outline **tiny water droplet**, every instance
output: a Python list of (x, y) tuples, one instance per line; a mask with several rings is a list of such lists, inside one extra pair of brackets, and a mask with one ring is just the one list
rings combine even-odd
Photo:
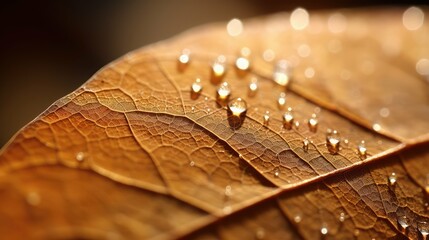
[(303, 140), (303, 148), (304, 152), (308, 152), (308, 150), (310, 142), (307, 138)]
[(279, 177), (279, 173), (280, 174), (278, 170), (276, 170), (274, 174), (275, 177)]
[(228, 197), (232, 196), (232, 187), (229, 185), (228, 184), (225, 188), (225, 196)]
[(196, 79), (193, 84), (192, 82), (191, 89), (191, 99), (196, 100), (200, 95), (202, 91), (203, 87), (201, 83), (201, 82), (200, 78), (196, 78)]
[(429, 234), (429, 226), (428, 222), (424, 221), (421, 221), (417, 223), (417, 227), (423, 239), (426, 240)]
[(349, 143), (349, 140), (348, 139), (344, 139), (343, 142), (344, 142), (344, 146), (348, 147)]
[(357, 237), (361, 234), (360, 233), (359, 229), (355, 229), (354, 232), (354, 236)]
[(381, 128), (380, 124), (376, 123), (374, 123), (372, 127), (374, 131), (378, 132), (379, 130), (380, 132)]
[(227, 113), (228, 121), (230, 125), (233, 129), (238, 129), (242, 124), (243, 123), (246, 116), (247, 109), (247, 105), (246, 101), (241, 98), (236, 98), (231, 100), (228, 104), (227, 109)]
[(231, 206), (225, 206), (222, 210), (225, 215), (227, 215), (231, 213), (232, 211), (232, 210)]
[(85, 156), (83, 152), (78, 152), (76, 155), (76, 159), (78, 162), (82, 162), (83, 161)]
[(221, 106), (225, 106), (228, 102), (231, 94), (231, 90), (228, 83), (227, 82), (223, 82), (219, 87), (217, 90), (216, 94), (217, 103)]
[(179, 55), (178, 60), (178, 70), (179, 72), (183, 72), (189, 64), (190, 60), (190, 50), (188, 49), (183, 49), (181, 54)]
[(333, 133), (328, 133), (326, 139), (326, 144), (328, 151), (332, 154), (337, 154), (340, 150), (340, 146), (341, 140), (337, 131), (335, 130), (331, 132)]
[(345, 213), (341, 212), (339, 217), (339, 221), (342, 222), (344, 222), (346, 218), (346, 217)]
[(190, 161), (189, 165), (192, 167), (196, 164), (195, 163), (194, 161)]
[(360, 144), (359, 144), (357, 148), (359, 156), (362, 159), (366, 159), (367, 155), (367, 149), (365, 143), (366, 142), (362, 140)]
[(397, 177), (396, 173), (393, 172), (388, 178), (388, 182), (389, 186), (393, 187), (393, 185), (394, 187), (397, 181)]
[(296, 215), (294, 218), (295, 223), (300, 223), (302, 221), (302, 217), (300, 215)]
[(265, 235), (265, 232), (263, 228), (259, 228), (258, 230), (257, 228), (256, 235), (256, 239), (261, 240), (259, 239), (264, 239)]
[(191, 108), (192, 113), (195, 109), (195, 107), (193, 105)]
[(268, 126), (269, 125), (270, 115), (269, 111), (266, 111), (266, 112), (263, 117), (263, 122), (264, 126)]
[(251, 80), (250, 85), (249, 83), (248, 95), (251, 97), (255, 96), (258, 90), (258, 79), (255, 77), (254, 76)]
[(317, 132), (318, 122), (318, 120), (316, 114), (312, 114), (311, 118), (308, 121), (308, 126), (310, 131), (314, 133)]
[(390, 114), (390, 110), (388, 108), (384, 107), (385, 108), (381, 108), (379, 112), (379, 115), (382, 117), (387, 118)]
[(410, 221), (409, 218), (404, 215), (405, 216), (399, 216), (397, 220), (399, 226), (401, 231), (404, 233), (406, 233), (407, 230), (410, 225)]
[(41, 200), (40, 195), (36, 192), (29, 192), (26, 197), (26, 200), (29, 205), (35, 206), (39, 205)]
[(293, 124), (294, 120), (293, 114), (292, 113), (292, 109), (290, 108), (288, 108), (288, 110), (283, 116), (283, 124), (284, 128), (288, 130), (292, 129)]
[(299, 121), (295, 121), (294, 123), (295, 129), (297, 129), (298, 131), (300, 124), (300, 122)]
[(289, 85), (290, 81), (291, 72), (291, 67), (289, 62), (285, 60), (281, 60), (277, 62), (274, 69), (273, 78), (274, 82), (275, 82), (280, 85), (283, 86), (287, 87)]
[(286, 103), (286, 94), (283, 92), (281, 92), (278, 98), (277, 104), (278, 102), (278, 107), (280, 110), (284, 109), (284, 107)]
[(320, 231), (323, 236), (327, 235), (328, 233), (328, 228), (325, 226), (323, 226)]
[(238, 71), (244, 72), (249, 70), (250, 68), (250, 61), (248, 58), (251, 52), (249, 48), (245, 47), (246, 48), (242, 48), (240, 52), (241, 54), (241, 56), (237, 58), (235, 62), (235, 66)]
[(220, 57), (219, 55), (213, 64), (212, 63), (211, 70), (211, 82), (214, 84), (218, 84), (223, 78), (225, 74), (226, 70), (226, 57), (222, 55), (220, 55)]
[(239, 158), (242, 159), (243, 159), (243, 155), (241, 154), (239, 154)]

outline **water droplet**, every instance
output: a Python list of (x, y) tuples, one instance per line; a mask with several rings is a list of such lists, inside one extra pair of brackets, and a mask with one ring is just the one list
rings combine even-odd
[(299, 129), (300, 123), (299, 121), (295, 121), (294, 123), (295, 129)]
[(312, 114), (311, 118), (308, 121), (308, 126), (310, 131), (315, 133), (316, 131), (317, 133), (318, 121), (316, 114)]
[(297, 8), (291, 13), (290, 18), (290, 23), (293, 29), (298, 30), (302, 30), (306, 28), (309, 24), (310, 18), (309, 14), (305, 9), (301, 8)]
[(231, 94), (231, 90), (228, 83), (227, 82), (223, 82), (219, 87), (216, 92), (217, 94), (216, 96), (217, 102), (220, 106), (224, 106), (227, 104)]
[(190, 161), (189, 164), (192, 168), (195, 164), (195, 162), (194, 161)]
[(258, 90), (258, 79), (255, 77), (254, 76), (251, 80), (250, 85), (249, 83), (248, 95), (251, 97), (255, 96)]
[(76, 159), (78, 162), (82, 162), (83, 161), (85, 156), (83, 152), (78, 152), (76, 155)]
[(427, 237), (429, 234), (429, 226), (428, 222), (424, 221), (421, 221), (417, 223), (417, 227), (421, 235), (422, 235), (423, 239), (427, 239)]
[(372, 127), (374, 131), (378, 132), (379, 130), (380, 132), (381, 128), (380, 124), (376, 123), (374, 123)]
[(289, 85), (291, 72), (291, 67), (289, 62), (285, 60), (281, 60), (276, 63), (273, 74), (273, 80), (278, 84), (286, 87)]
[(231, 197), (232, 195), (232, 187), (229, 185), (228, 184), (225, 188), (225, 196), (227, 197)]
[(232, 210), (231, 206), (225, 206), (222, 210), (225, 215), (229, 215), (232, 211)]
[(346, 218), (346, 214), (343, 212), (341, 212), (339, 217), (339, 221), (342, 222), (344, 222)]
[(302, 221), (302, 217), (300, 215), (296, 215), (294, 218), (295, 223), (300, 223)]
[(201, 83), (201, 80), (198, 78), (197, 77), (194, 83), (192, 83), (191, 88), (191, 99), (196, 100), (200, 95), (203, 89), (203, 87)]
[(406, 29), (412, 31), (417, 30), (423, 25), (424, 19), (424, 13), (420, 8), (413, 6), (411, 7), (410, 7), (404, 11), (402, 19), (403, 24)]
[(303, 140), (303, 149), (306, 153), (307, 152), (309, 147), (310, 142), (307, 138)]
[(244, 57), (238, 57), (236, 60), (235, 65), (238, 70), (245, 71), (249, 70), (250, 66), (250, 62), (249, 59), (248, 59)]
[(343, 139), (344, 145), (344, 146), (348, 147), (349, 143), (349, 140), (347, 139)]
[(421, 58), (416, 64), (416, 70), (420, 75), (425, 76), (429, 76), (429, 59)]
[(297, 52), (300, 57), (304, 58), (308, 57), (311, 53), (311, 48), (306, 44), (302, 44), (297, 48)]
[(328, 20), (328, 29), (330, 32), (335, 34), (340, 33), (345, 31), (347, 27), (347, 19), (343, 14), (339, 13), (335, 13), (331, 15)]
[(265, 232), (263, 228), (259, 228), (258, 230), (257, 228), (256, 235), (256, 239), (264, 239), (265, 235)]
[(362, 140), (360, 144), (359, 144), (357, 148), (359, 156), (362, 159), (366, 159), (367, 155), (367, 149), (365, 145), (365, 141)]
[(246, 115), (247, 109), (247, 103), (241, 98), (237, 98), (233, 99), (228, 103), (227, 110), (228, 121), (230, 125), (233, 129), (237, 129), (241, 126), (244, 121)]
[(26, 200), (29, 205), (35, 206), (39, 205), (41, 200), (40, 195), (36, 192), (29, 192), (26, 197)]
[(323, 236), (327, 235), (328, 233), (328, 228), (326, 226), (322, 226), (322, 227), (320, 231)]
[(239, 158), (242, 159), (243, 159), (243, 155), (241, 154), (239, 154)]
[(305, 77), (308, 78), (313, 78), (315, 74), (315, 70), (311, 67), (307, 67), (304, 72)]
[(277, 101), (278, 105), (278, 107), (280, 110), (284, 109), (284, 107), (286, 103), (286, 94), (283, 92), (281, 92), (279, 96)]
[(179, 72), (183, 72), (189, 64), (190, 60), (190, 50), (188, 49), (183, 49), (181, 55), (179, 55), (178, 60), (178, 70)]
[(213, 64), (212, 63), (211, 70), (211, 81), (213, 84), (217, 84), (222, 80), (225, 75), (226, 69), (226, 57), (222, 55), (220, 55), (220, 57), (219, 55)]
[(266, 49), (263, 53), (263, 59), (268, 62), (270, 62), (274, 60), (275, 58), (275, 52), (271, 49)]
[(192, 113), (193, 112), (195, 111), (195, 107), (193, 105), (191, 108)]
[(394, 186), (395, 186), (397, 181), (397, 177), (396, 173), (393, 172), (388, 178), (388, 182), (389, 186), (393, 187)]
[(397, 220), (399, 226), (401, 231), (404, 233), (406, 233), (407, 229), (410, 225), (410, 223), (409, 218), (404, 215), (405, 216), (399, 216)]
[(332, 154), (337, 154), (340, 150), (340, 146), (341, 140), (337, 131), (335, 130), (331, 132), (333, 133), (328, 133), (326, 139), (326, 144), (328, 151)]
[(357, 237), (361, 234), (360, 233), (359, 229), (355, 229), (354, 232), (354, 236)]
[(243, 24), (241, 20), (236, 18), (234, 18), (229, 21), (227, 25), (227, 33), (231, 36), (236, 37), (234, 36), (238, 36), (242, 33), (243, 29)]
[(268, 126), (269, 125), (270, 115), (269, 111), (266, 111), (266, 112), (263, 117), (263, 124), (264, 126)]
[(382, 117), (386, 118), (390, 115), (390, 111), (389, 109), (384, 107), (385, 108), (381, 108), (379, 112), (379, 115)]
[(292, 113), (292, 109), (290, 108), (288, 108), (288, 110), (283, 116), (283, 127), (288, 130), (292, 129), (293, 124), (294, 122), (294, 118)]
[(276, 170), (274, 174), (275, 177), (279, 177), (280, 174), (278, 170)]

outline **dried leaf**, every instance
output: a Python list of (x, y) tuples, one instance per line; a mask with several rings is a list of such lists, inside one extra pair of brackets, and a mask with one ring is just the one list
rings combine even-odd
[[(310, 24), (301, 30), (293, 14), (284, 13), (246, 21), (242, 32), (238, 19), (229, 23), (230, 36), (224, 24), (216, 24), (193, 30), (173, 39), (137, 50), (106, 66), (80, 88), (58, 101), (16, 135), (0, 152), (0, 233), (10, 239), (37, 238), (169, 239), (174, 238), (213, 239), (311, 239), (324, 238), (353, 239), (419, 238), (429, 223), (428, 204), (429, 172), (427, 143), (429, 139), (429, 99), (428, 82), (414, 70), (418, 60), (428, 58), (427, 37), (429, 33), (429, 23), (427, 19), (415, 30), (409, 30), (402, 10), (344, 10), (340, 12), (320, 12), (312, 14)], [(215, 95), (221, 81), (228, 82), (232, 98), (240, 97), (247, 102), (245, 117), (233, 118)], [(287, 89), (273, 82), (274, 60), (286, 59), (294, 68)], [(214, 77), (210, 67), (220, 54), (227, 59), (225, 76)], [(241, 51), (243, 61), (250, 60), (250, 69), (241, 70), (234, 64)], [(190, 63), (178, 63), (178, 56), (184, 48), (190, 49)], [(254, 83), (258, 90), (249, 91), (249, 83)], [(285, 104), (279, 104), (279, 96), (285, 97)], [(192, 93), (191, 85), (197, 83)]]

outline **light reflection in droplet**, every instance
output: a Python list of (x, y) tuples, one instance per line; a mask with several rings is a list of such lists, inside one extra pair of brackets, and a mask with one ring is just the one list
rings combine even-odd
[(236, 18), (234, 18), (229, 21), (227, 25), (227, 31), (230, 36), (238, 36), (242, 33), (243, 29), (243, 24), (241, 20)]
[(82, 152), (78, 152), (76, 155), (76, 159), (78, 162), (82, 162), (84, 159), (84, 153)]
[(258, 90), (258, 79), (255, 77), (254, 76), (251, 80), (250, 84), (249, 82), (248, 94), (250, 97), (254, 97), (256, 94)]
[(374, 131), (378, 132), (379, 131), (381, 130), (381, 125), (377, 123), (374, 123), (372, 127)]
[(405, 28), (411, 31), (417, 30), (423, 25), (424, 19), (424, 13), (420, 8), (413, 6), (411, 7), (410, 7), (404, 11), (402, 18), (402, 21)]
[(331, 15), (328, 20), (328, 28), (330, 32), (335, 33), (340, 33), (346, 30), (347, 26), (347, 19), (343, 14), (339, 13), (335, 13)]
[(309, 13), (304, 9), (302, 8), (297, 8), (291, 13), (290, 18), (290, 23), (293, 29), (294, 28), (296, 30), (302, 30), (306, 28), (309, 25), (310, 19)]

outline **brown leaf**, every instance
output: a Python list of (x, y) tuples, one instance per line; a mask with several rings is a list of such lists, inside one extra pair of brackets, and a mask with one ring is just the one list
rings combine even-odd
[[(0, 233), (10, 238), (71, 238), (160, 239), (183, 238), (206, 239), (316, 239), (321, 237), (349, 239), (419, 238), (428, 218), (429, 152), (426, 148), (429, 137), (428, 82), (415, 71), (416, 62), (428, 56), (427, 40), (429, 25), (428, 18), (418, 30), (407, 30), (401, 23), (403, 10), (382, 10), (378, 9), (312, 13), (310, 24), (303, 30), (297, 30), (289, 23), (290, 13), (284, 13), (246, 21), (243, 32), (237, 36), (228, 35), (224, 24), (216, 24), (191, 31), (176, 38), (135, 51), (106, 66), (80, 88), (58, 101), (16, 135), (2, 150), (0, 156)], [(221, 81), (228, 81), (232, 98), (240, 97), (247, 102), (246, 117), (235, 120), (216, 99), (215, 93)], [(276, 66), (268, 54), (275, 54), (275, 60), (286, 59), (294, 66), (291, 82), (286, 89), (271, 79)], [(210, 71), (211, 64), (221, 54), (226, 56), (226, 74), (220, 82)], [(243, 46), (251, 49), (250, 70), (240, 70), (233, 65)], [(179, 64), (177, 58), (185, 47), (191, 50), (190, 64)], [(202, 93), (191, 93), (191, 86), (197, 77), (201, 79)], [(292, 106), (293, 121), (284, 123), (283, 115)], [(329, 148), (327, 132), (335, 130), (332, 140), (341, 142)], [(249, 94), (249, 84), (257, 77), (258, 91)], [(286, 106), (279, 105), (278, 97), (285, 92)], [(311, 129), (308, 122), (311, 118), (319, 124)], [(363, 140), (365, 144), (359, 155), (358, 147)], [(268, 110), (269, 120), (263, 118)]]

